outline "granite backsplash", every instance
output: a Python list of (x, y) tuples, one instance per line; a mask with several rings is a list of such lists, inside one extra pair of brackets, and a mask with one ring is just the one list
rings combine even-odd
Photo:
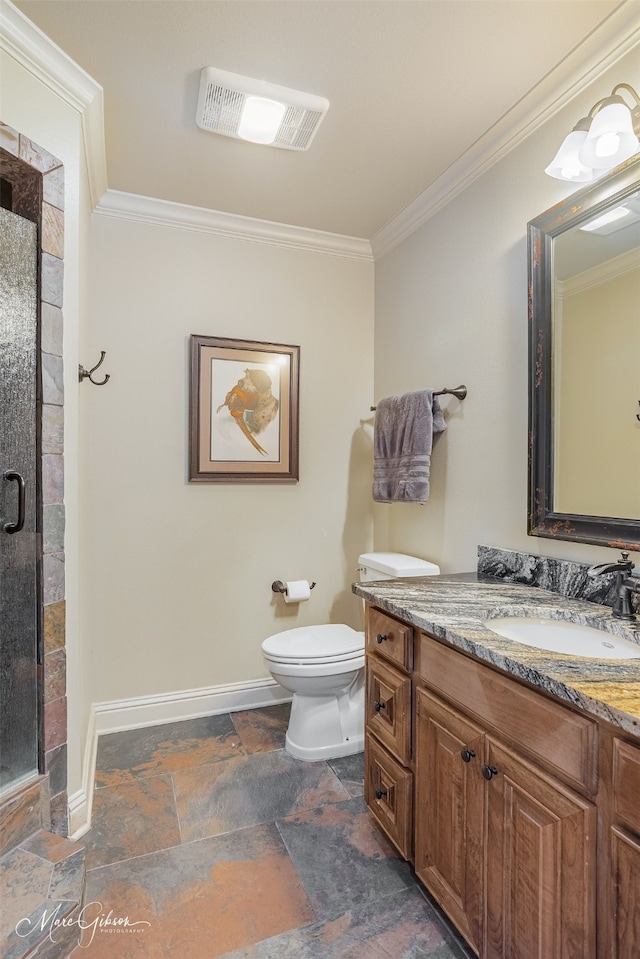
[[(580, 599), (602, 605), (613, 606), (615, 599), (615, 574), (592, 577), (587, 575), (590, 564), (535, 555), (517, 551), (480, 545), (478, 549), (478, 559), (477, 570), (479, 576), (546, 589), (557, 593), (567, 598)], [(640, 597), (637, 593), (631, 600), (637, 612), (640, 607)]]

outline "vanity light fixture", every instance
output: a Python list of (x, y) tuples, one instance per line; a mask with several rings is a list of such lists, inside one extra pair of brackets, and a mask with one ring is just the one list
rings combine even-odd
[(299, 151), (308, 149), (321, 121), (329, 108), (329, 101), (324, 98), (215, 68), (204, 68), (201, 73), (200, 87), (196, 113), (196, 124), (204, 130), (265, 145)]
[[(622, 83), (615, 86), (610, 96), (598, 101), (590, 110), (587, 116), (580, 119), (570, 134), (566, 137), (556, 155), (545, 171), (549, 176), (572, 182), (588, 182), (599, 177), (636, 153), (639, 149), (640, 117), (640, 98), (631, 85)], [(622, 89), (636, 101), (631, 108), (619, 94)]]

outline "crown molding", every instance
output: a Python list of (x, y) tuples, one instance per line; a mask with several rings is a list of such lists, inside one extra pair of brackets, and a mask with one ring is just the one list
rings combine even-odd
[(0, 49), (13, 58), (26, 70), (80, 114), (83, 144), (88, 174), (91, 198), (93, 207), (107, 188), (106, 155), (104, 130), (103, 89), (8, 0), (0, 0)]
[(636, 271), (640, 269), (640, 251), (637, 247), (602, 263), (588, 270), (562, 281), (557, 281), (557, 296), (559, 300), (587, 290), (619, 277), (627, 273)]
[(265, 243), (282, 247), (372, 262), (373, 258), (370, 244), (368, 240), (299, 227), (192, 206), (114, 190), (107, 190), (94, 210), (95, 215), (126, 219), (149, 224)]
[(368, 240), (267, 221), (108, 190), (104, 125), (104, 106), (103, 89), (8, 0), (0, 0), (0, 48), (80, 114), (92, 205), (97, 214), (106, 215), (230, 237), (235, 237), (313, 252), (368, 261), (372, 261), (371, 245)]
[(96, 213), (282, 246), (368, 261), (385, 256), (553, 116), (640, 42), (640, 5), (634, 0), (624, 0), (596, 30), (437, 178), (402, 211), (368, 240), (214, 211), (108, 190), (102, 88), (8, 0), (0, 0), (0, 48), (80, 113), (92, 204)]
[(371, 240), (374, 259), (378, 260), (387, 254), (557, 113), (640, 42), (640, 4), (634, 0), (624, 0), (609, 17), (482, 136), (403, 210), (376, 233)]

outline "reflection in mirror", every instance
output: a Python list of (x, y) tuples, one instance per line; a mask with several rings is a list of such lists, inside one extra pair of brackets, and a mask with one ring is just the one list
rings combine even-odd
[(530, 313), (530, 447), (529, 534), (635, 548), (640, 539), (640, 379), (640, 157), (636, 158), (529, 223)]
[[(640, 520), (640, 425), (635, 415), (640, 395), (640, 193), (634, 194), (627, 202), (559, 235), (554, 241), (553, 369), (554, 453), (554, 507), (560, 512), (605, 517), (610, 515)], [(612, 465), (615, 465), (615, 479), (612, 483)]]

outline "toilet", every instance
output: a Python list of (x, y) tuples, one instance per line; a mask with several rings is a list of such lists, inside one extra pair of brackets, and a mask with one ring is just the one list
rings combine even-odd
[[(365, 635), (342, 623), (300, 627), (277, 633), (264, 640), (262, 650), (265, 662), (274, 680), (293, 695), (285, 748), (293, 757), (312, 762), (345, 756), (362, 751), (364, 744), (364, 681)], [(405, 554), (386, 552), (363, 553), (357, 562), (360, 582), (431, 575), (441, 572), (436, 564)]]

